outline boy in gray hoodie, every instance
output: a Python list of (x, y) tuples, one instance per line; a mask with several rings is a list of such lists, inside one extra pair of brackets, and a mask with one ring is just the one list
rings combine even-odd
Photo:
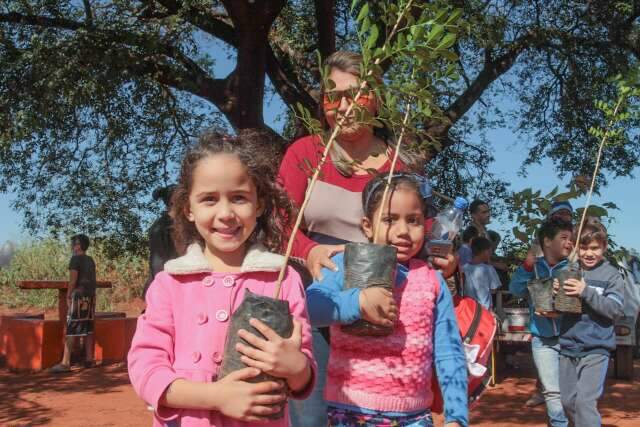
[[(604, 257), (608, 242), (606, 230), (600, 225), (584, 225), (579, 242), (579, 259), (583, 274), (583, 280), (569, 279), (563, 284), (567, 295), (578, 296), (582, 299), (583, 309), (581, 314), (564, 314), (561, 321), (559, 342), (560, 346), (560, 388), (562, 404), (566, 415), (577, 426), (601, 426), (601, 418), (597, 408), (597, 402), (603, 391), (611, 351), (615, 349), (614, 319), (622, 315), (624, 288), (624, 281), (618, 271)], [(553, 286), (558, 289), (560, 285), (556, 279)]]

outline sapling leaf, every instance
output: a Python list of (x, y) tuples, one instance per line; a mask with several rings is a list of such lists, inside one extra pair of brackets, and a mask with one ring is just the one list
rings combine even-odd
[(369, 5), (366, 1), (360, 11), (356, 20), (358, 22), (362, 21), (363, 19), (369, 15)]

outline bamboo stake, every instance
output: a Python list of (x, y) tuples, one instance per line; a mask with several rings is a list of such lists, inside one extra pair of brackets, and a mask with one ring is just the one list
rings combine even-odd
[(383, 208), (378, 212), (376, 220), (374, 223), (374, 236), (373, 243), (379, 243), (379, 230), (382, 216), (387, 199), (389, 190), (393, 176), (393, 174), (399, 155), (403, 138), (405, 133), (406, 127), (410, 113), (410, 105), (408, 105), (403, 121), (400, 135), (397, 142), (394, 154), (387, 179), (380, 206)]
[(615, 118), (624, 98), (621, 96), (616, 105), (613, 114), (613, 116), (607, 127), (600, 143), (596, 159), (596, 163), (592, 177), (591, 184), (587, 196), (587, 198), (580, 222), (578, 233), (576, 237), (576, 244), (571, 253), (568, 259), (574, 263), (577, 259), (577, 254), (580, 244), (580, 238), (585, 221), (587, 212), (591, 199), (595, 184), (595, 182), (599, 169), (601, 158), (605, 143), (609, 135), (609, 131), (613, 125)]
[[(313, 188), (319, 176), (320, 171), (326, 160), (332, 146), (346, 119), (353, 109), (354, 106), (361, 95), (363, 90), (366, 86), (366, 80), (363, 80), (356, 95), (343, 116), (338, 122), (332, 132), (323, 152), (321, 159), (314, 172), (305, 193), (305, 197), (301, 206), (289, 239), (284, 257), (285, 258), (277, 279), (274, 299), (278, 299), (280, 294), (282, 282), (292, 250), (295, 236), (299, 230), (305, 210), (309, 201)], [(402, 18), (412, 5), (413, 0), (410, 0), (405, 8), (398, 18), (391, 32), (390, 32), (383, 45), (384, 47), (394, 37)], [(379, 65), (381, 61), (380, 57), (375, 60), (374, 65)], [(367, 74), (368, 77), (374, 73), (371, 69)]]

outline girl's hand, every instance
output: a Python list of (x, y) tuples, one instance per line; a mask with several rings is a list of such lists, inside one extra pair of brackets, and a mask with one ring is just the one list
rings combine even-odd
[(359, 298), (361, 317), (368, 322), (379, 325), (389, 327), (393, 327), (394, 323), (397, 318), (397, 306), (392, 294), (389, 290), (381, 287), (371, 287), (360, 291)]
[(571, 296), (581, 296), (586, 286), (584, 279), (576, 280), (578, 279), (567, 279), (564, 283), (564, 290), (566, 295)]
[(344, 251), (346, 245), (317, 245), (311, 249), (307, 257), (306, 264), (307, 268), (315, 280), (322, 280), (321, 268), (324, 267), (328, 268), (334, 271), (337, 271), (337, 267), (330, 258), (336, 254)]
[[(292, 389), (297, 390), (304, 387), (310, 378), (311, 372), (307, 356), (301, 351), (302, 341), (302, 323), (293, 318), (293, 332), (290, 338), (283, 338), (262, 322), (257, 319), (252, 318), (249, 323), (254, 327), (264, 336), (266, 340), (242, 329), (238, 331), (238, 336), (248, 342), (251, 346), (238, 342), (235, 349), (242, 354), (241, 359), (247, 366), (253, 367), (273, 376), (286, 379)], [(308, 373), (309, 377), (300, 379)]]
[(429, 261), (435, 268), (440, 270), (445, 279), (452, 277), (458, 267), (458, 257), (452, 253), (448, 253), (446, 258), (440, 257), (429, 257)]
[(268, 420), (266, 416), (279, 412), (286, 402), (287, 397), (283, 390), (283, 384), (276, 381), (269, 381), (258, 383), (249, 383), (248, 380), (260, 374), (260, 370), (255, 368), (246, 368), (233, 372), (214, 384), (217, 388), (216, 392), (222, 402), (214, 408), (224, 415), (245, 422), (260, 422)]

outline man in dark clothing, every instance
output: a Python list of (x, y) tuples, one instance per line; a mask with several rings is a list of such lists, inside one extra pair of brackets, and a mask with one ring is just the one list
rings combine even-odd
[(165, 210), (161, 215), (151, 226), (149, 230), (149, 252), (150, 250), (149, 263), (150, 273), (144, 287), (143, 298), (145, 297), (147, 290), (154, 278), (156, 274), (164, 270), (164, 264), (169, 260), (177, 257), (177, 252), (171, 234), (173, 223), (169, 213), (171, 201), (171, 196), (176, 185), (169, 186), (156, 189), (153, 194), (153, 199), (156, 200), (162, 199), (165, 205)]
[[(624, 281), (618, 270), (603, 258), (607, 247), (607, 234), (603, 226), (586, 224), (583, 229), (579, 242), (579, 251), (580, 265), (583, 270), (583, 279), (567, 279), (563, 285), (566, 295), (580, 297), (583, 304), (582, 314), (564, 314), (561, 322), (559, 342), (560, 346), (560, 388), (562, 405), (569, 419), (577, 426), (601, 426), (601, 418), (597, 408), (597, 402), (603, 391), (611, 351), (615, 350), (616, 342), (614, 327), (614, 320), (623, 315)], [(553, 286), (558, 289), (560, 285), (556, 279)]]
[(50, 372), (57, 373), (68, 372), (70, 368), (71, 351), (76, 337), (84, 337), (85, 357), (84, 367), (95, 367), (94, 354), (94, 325), (96, 282), (96, 268), (94, 260), (86, 254), (90, 241), (86, 235), (80, 234), (71, 237), (72, 255), (69, 264), (70, 277), (67, 294), (67, 304), (69, 308), (67, 317), (66, 334), (63, 357), (62, 361), (50, 369)]
[(477, 231), (479, 236), (487, 238), (490, 238), (486, 227), (491, 221), (491, 210), (487, 202), (477, 199), (471, 203), (469, 207), (469, 211), (471, 218), (471, 222), (469, 226), (474, 227)]

